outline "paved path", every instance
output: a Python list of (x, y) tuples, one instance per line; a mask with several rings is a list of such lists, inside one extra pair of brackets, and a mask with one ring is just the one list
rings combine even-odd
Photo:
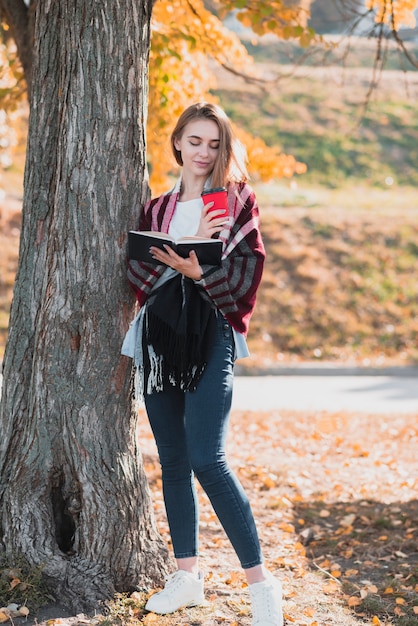
[[(351, 411), (373, 413), (416, 413), (418, 418), (418, 368), (407, 368), (380, 370), (368, 370), (333, 367), (329, 368), (323, 367), (309, 366), (300, 368), (284, 368), (274, 374), (250, 376), (246, 375), (236, 375), (234, 388), (233, 409), (239, 410), (266, 411), (275, 409), (305, 411)], [(0, 395), (1, 391), (1, 373), (0, 375)]]
[(286, 370), (279, 375), (247, 376), (236, 376), (235, 381), (233, 409), (242, 410), (270, 410), (275, 409), (307, 411), (311, 410), (340, 411), (350, 411), (374, 413), (418, 413), (418, 369), (409, 368), (395, 373), (389, 370), (369, 375), (363, 371), (355, 372), (351, 370), (317, 370), (309, 369), (296, 371)]

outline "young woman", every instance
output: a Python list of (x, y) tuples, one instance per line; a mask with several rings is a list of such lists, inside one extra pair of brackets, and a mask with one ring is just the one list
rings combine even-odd
[[(198, 508), (194, 480), (196, 476), (205, 491), (243, 567), (249, 587), (254, 626), (283, 626), (280, 583), (265, 569), (254, 518), (247, 498), (242, 487), (228, 465), (225, 455), (225, 442), (231, 405), (234, 359), (248, 355), (246, 337), (262, 273), (265, 255), (259, 228), (258, 206), (253, 192), (247, 183), (245, 154), (233, 136), (229, 119), (219, 106), (203, 102), (190, 106), (181, 115), (171, 137), (173, 154), (182, 171), (181, 177), (173, 190), (149, 202), (141, 215), (139, 229), (165, 232), (176, 238), (186, 235), (220, 238), (223, 249), (221, 266), (201, 265), (194, 250), (184, 259), (167, 246), (163, 250), (151, 247), (154, 264), (129, 260), (128, 278), (137, 295), (140, 310), (122, 352), (134, 358), (138, 374), (136, 381), (140, 386), (160, 457), (164, 498), (177, 568), (168, 578), (164, 589), (147, 600), (146, 609), (158, 614), (171, 613), (183, 607), (195, 606), (204, 602), (204, 583), (198, 561)], [(222, 210), (211, 210), (213, 203), (204, 204), (201, 195), (204, 188), (226, 187), (228, 196), (228, 218), (222, 217)]]

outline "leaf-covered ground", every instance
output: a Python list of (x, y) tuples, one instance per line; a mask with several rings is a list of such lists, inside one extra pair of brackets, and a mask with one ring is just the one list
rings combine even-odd
[[(287, 626), (418, 626), (418, 455), (418, 425), (416, 415), (373, 415), (357, 413), (236, 412), (232, 414), (228, 447), (230, 461), (250, 496), (268, 566), (282, 580), (284, 591), (284, 609)], [(47, 611), (31, 612), (28, 619), (14, 619), (15, 623), (72, 626), (79, 624), (123, 625), (157, 624), (163, 626), (250, 626), (251, 620), (248, 593), (238, 561), (205, 495), (199, 487), (201, 518), (201, 566), (205, 573), (207, 606), (184, 610), (169, 616), (157, 616), (142, 610), (147, 596), (143, 593), (118, 597), (93, 618), (82, 616), (64, 617), (59, 607), (50, 606)], [(157, 524), (165, 540), (170, 543), (161, 490), (161, 475), (155, 445), (145, 413), (140, 410), (139, 435), (153, 500)]]
[[(412, 626), (418, 624), (418, 503), (417, 498), (418, 476), (418, 423), (415, 415), (385, 415), (276, 412), (269, 413), (235, 412), (232, 416), (229, 444), (230, 460), (250, 496), (257, 521), (267, 562), (283, 583), (286, 623), (301, 626), (326, 626), (383, 625)], [(146, 615), (141, 609), (143, 596), (114, 606), (112, 621), (124, 614), (123, 622), (168, 625), (208, 625), (249, 626), (251, 622), (247, 590), (236, 558), (203, 492), (200, 489), (202, 564), (206, 574), (207, 607), (184, 610), (173, 616)], [(145, 415), (141, 412), (140, 435), (147, 475), (150, 481), (159, 529), (169, 543), (169, 538), (161, 492), (160, 469), (153, 439)]]

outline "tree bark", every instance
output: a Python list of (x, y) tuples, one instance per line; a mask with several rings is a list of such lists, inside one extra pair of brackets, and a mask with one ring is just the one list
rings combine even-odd
[(0, 541), (9, 554), (22, 554), (34, 565), (42, 564), (52, 591), (72, 609), (89, 610), (116, 590), (128, 591), (162, 578), (168, 554), (154, 524), (151, 504), (136, 437), (136, 416), (131, 407), (131, 361), (119, 354), (122, 340), (135, 306), (126, 279), (126, 232), (137, 223), (138, 213), (148, 194), (145, 154), (145, 134), (151, 0), (68, 0), (64, 2), (45, 0), (36, 4), (33, 77), (20, 252), (4, 365), (4, 379), (0, 420)]

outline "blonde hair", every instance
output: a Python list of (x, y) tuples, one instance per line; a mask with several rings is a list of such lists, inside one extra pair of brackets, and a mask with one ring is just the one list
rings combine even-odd
[(228, 182), (242, 182), (248, 180), (248, 174), (246, 166), (246, 152), (245, 148), (234, 136), (230, 120), (226, 114), (218, 105), (206, 102), (200, 102), (190, 106), (181, 114), (171, 135), (171, 146), (174, 157), (178, 165), (182, 166), (183, 163), (180, 151), (175, 146), (175, 142), (180, 139), (185, 128), (190, 122), (201, 119), (215, 122), (219, 129), (219, 153), (215, 163), (211, 178), (213, 187), (227, 186)]

